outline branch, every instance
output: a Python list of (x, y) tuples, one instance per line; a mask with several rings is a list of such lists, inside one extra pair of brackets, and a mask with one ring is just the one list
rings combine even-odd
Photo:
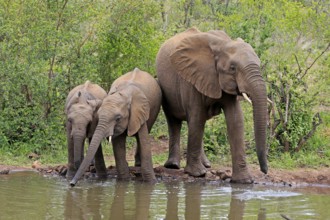
[[(51, 79), (53, 75), (53, 71), (55, 63), (56, 54), (58, 43), (58, 38), (56, 38), (54, 44), (54, 53), (50, 60), (49, 68), (48, 73), (48, 84), (47, 97), (48, 99), (46, 103), (45, 104), (45, 118), (47, 118), (51, 110), (52, 106), (52, 104), (50, 100), (51, 81)], [(58, 32), (61, 25), (62, 16), (66, 6), (68, 2), (68, 0), (65, 0), (60, 12), (58, 14), (58, 18), (56, 28), (56, 32)]]
[(301, 149), (307, 141), (308, 139), (312, 137), (315, 132), (317, 127), (323, 123), (322, 118), (321, 118), (319, 113), (316, 113), (313, 118), (313, 126), (309, 133), (306, 135), (302, 137), (301, 137), (295, 150), (295, 152), (297, 152), (301, 150)]
[(82, 42), (78, 45), (77, 52), (77, 57), (80, 58), (80, 55), (81, 49), (93, 34), (94, 32), (91, 30), (90, 30), (87, 35), (83, 38)]
[(326, 52), (330, 47), (330, 43), (328, 43), (327, 47), (323, 50), (319, 56), (317, 57), (316, 58), (309, 67), (305, 70), (304, 74), (299, 78), (302, 79), (308, 72), (316, 62), (325, 52), (326, 54)]
[(297, 57), (295, 53), (294, 55), (295, 59), (298, 66), (298, 70), (299, 69), (298, 73), (296, 73), (296, 77), (298, 77), (298, 76), (302, 71), (302, 70)]
[(285, 113), (285, 119), (284, 123), (287, 124), (288, 120), (289, 111), (290, 97), (290, 87), (288, 84), (286, 87), (286, 98)]

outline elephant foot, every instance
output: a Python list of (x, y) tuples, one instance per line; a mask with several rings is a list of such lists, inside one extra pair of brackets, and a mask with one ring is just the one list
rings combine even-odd
[(152, 184), (157, 183), (157, 181), (154, 173), (143, 173), (142, 176), (143, 181), (145, 182), (152, 183)]
[(207, 170), (203, 164), (201, 163), (197, 164), (189, 165), (186, 166), (184, 170), (186, 174), (187, 173), (192, 176), (196, 177), (200, 177), (205, 176), (205, 175), (207, 171)]
[(246, 172), (240, 172), (242, 173), (238, 174), (233, 173), (231, 180), (231, 183), (249, 184), (250, 184), (254, 183), (254, 179), (253, 178), (248, 171), (244, 171)]
[(205, 168), (211, 168), (211, 164), (209, 160), (208, 160), (206, 156), (205, 156), (201, 158), (202, 162), (202, 164), (203, 164)]
[(206, 156), (204, 151), (202, 151), (201, 157), (201, 161), (205, 168), (211, 168), (211, 164), (207, 157), (208, 156)]
[(69, 180), (73, 179), (74, 175), (75, 177), (76, 171), (77, 170), (68, 169), (67, 168), (66, 178)]
[(132, 178), (131, 177), (128, 173), (128, 175), (119, 175), (118, 173), (117, 179), (120, 180), (128, 181)]
[(107, 179), (107, 172), (97, 172), (97, 175), (98, 179)]
[(126, 167), (128, 168), (124, 170), (126, 171), (121, 170), (117, 170), (117, 178), (120, 180), (130, 180), (131, 178), (131, 177), (128, 167)]
[(254, 183), (254, 182), (253, 178), (241, 179), (234, 179), (232, 178), (230, 182), (233, 183), (246, 184), (250, 184)]
[(164, 165), (164, 167), (171, 169), (180, 169), (180, 161), (173, 159), (169, 158), (171, 159), (168, 159)]

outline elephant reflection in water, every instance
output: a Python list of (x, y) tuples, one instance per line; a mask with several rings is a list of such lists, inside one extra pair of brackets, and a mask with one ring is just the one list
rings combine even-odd
[[(133, 188), (130, 187), (133, 185), (125, 181), (119, 181), (112, 187), (114, 188), (93, 186), (93, 187), (87, 189), (79, 188), (72, 189), (67, 191), (65, 202), (65, 208), (64, 215), (65, 219), (111, 219), (115, 220), (124, 219), (140, 219), (142, 220), (149, 219), (149, 211), (151, 196), (154, 186), (153, 184), (146, 184), (135, 182)], [(133, 195), (135, 197), (135, 201), (131, 199)], [(136, 210), (133, 212), (126, 210)], [(114, 196), (107, 196), (110, 194)], [(128, 193), (132, 191), (132, 194)]]
[[(242, 192), (239, 187), (235, 187), (235, 185), (232, 185), (232, 191), (231, 195), (230, 208), (228, 216), (228, 219), (239, 219), (237, 220), (243, 219), (245, 208), (245, 200), (237, 198), (236, 196), (242, 193)], [(266, 220), (266, 213), (264, 209), (260, 208), (258, 213), (257, 220)], [(245, 187), (245, 189), (244, 192), (246, 189)]]
[(131, 216), (127, 216), (128, 213), (126, 207), (128, 207), (128, 204), (131, 204), (130, 198), (128, 198), (129, 186), (130, 184), (127, 182), (121, 181), (116, 183), (114, 198), (111, 206), (110, 219), (116, 220), (119, 219), (135, 219), (142, 220), (149, 219), (149, 211), (151, 196), (154, 186), (153, 184), (147, 184), (136, 182), (134, 183), (135, 201), (135, 213)]
[(86, 190), (82, 188), (77, 188), (73, 190), (67, 190), (65, 202), (64, 219), (91, 219), (91, 215), (93, 219), (102, 219), (103, 213), (102, 215), (101, 207), (102, 203), (99, 201), (102, 201), (102, 196), (106, 195), (105, 188), (101, 187), (93, 187)]
[[(88, 189), (78, 188), (68, 190), (65, 202), (65, 208), (64, 215), (66, 219), (139, 219), (143, 220), (147, 219), (151, 219), (156, 216), (150, 216), (150, 209), (154, 213), (155, 206), (150, 207), (154, 199), (163, 202), (165, 199), (152, 197), (155, 185), (138, 182), (117, 181), (115, 185), (111, 187), (103, 187), (95, 186)], [(223, 207), (220, 203), (218, 207), (213, 206), (206, 210), (202, 207), (207, 207), (211, 203), (203, 203), (206, 197), (202, 197), (204, 183), (183, 183), (183, 190), (182, 187), (182, 182), (173, 182), (171, 183), (164, 183), (165, 187), (166, 197), (166, 213), (164, 219), (172, 220), (181, 219), (202, 219), (203, 216), (218, 217), (223, 217), (232, 220), (240, 220), (244, 219), (246, 201), (239, 198), (239, 195), (246, 191), (245, 187), (243, 192), (238, 186), (232, 185), (232, 189), (230, 201), (225, 198), (223, 200)], [(255, 219), (262, 220), (266, 220), (266, 213), (264, 209), (260, 208), (258, 213), (255, 214)], [(224, 213), (218, 210), (220, 209), (224, 210), (229, 202), (229, 210)], [(184, 199), (184, 205), (180, 205), (181, 199)], [(155, 214), (162, 215), (157, 210)], [(216, 213), (222, 216), (216, 216)]]
[[(203, 215), (201, 193), (202, 192), (203, 184), (195, 183), (184, 183), (185, 193), (185, 214), (184, 219), (201, 219), (201, 212)], [(178, 208), (179, 206), (179, 202), (180, 182), (174, 183), (165, 183), (167, 191), (167, 208), (166, 215), (165, 219), (181, 219), (183, 216), (179, 216), (179, 212)], [(230, 205), (228, 216), (228, 220), (240, 220), (244, 219), (245, 205), (245, 200), (240, 200), (235, 196), (242, 192), (235, 189), (235, 186), (232, 186), (233, 188), (231, 196)], [(260, 209), (256, 220), (266, 220), (266, 215), (265, 210)], [(221, 217), (219, 216), (212, 216), (215, 217)]]
[[(201, 205), (201, 191), (202, 187), (200, 184), (192, 183), (186, 183), (184, 184), (185, 192), (185, 214), (184, 219), (200, 219)], [(174, 183), (165, 183), (165, 184), (167, 191), (167, 208), (166, 215), (165, 219), (181, 219), (182, 217), (183, 216), (179, 216), (178, 208), (179, 202), (179, 197), (178, 195), (180, 191), (180, 185), (179, 181)]]

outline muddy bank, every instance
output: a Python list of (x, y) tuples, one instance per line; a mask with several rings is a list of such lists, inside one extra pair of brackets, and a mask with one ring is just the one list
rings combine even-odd
[[(278, 186), (310, 186), (308, 185), (330, 187), (330, 168), (325, 167), (317, 169), (305, 168), (300, 168), (292, 170), (270, 169), (267, 175), (261, 173), (256, 165), (250, 165), (250, 171), (254, 178), (254, 184), (258, 184)], [(184, 173), (183, 169), (168, 169), (162, 166), (156, 166), (154, 169), (158, 181), (164, 181), (168, 182), (173, 181), (185, 181), (189, 182), (200, 181), (209, 181), (230, 182), (231, 172), (231, 167), (225, 167), (217, 169), (215, 168), (210, 168), (205, 177), (200, 177), (198, 178), (192, 177)], [(41, 173), (45, 175), (50, 175), (65, 176), (67, 169), (65, 165), (51, 166), (36, 166), (34, 163), (31, 168), (27, 167), (23, 167), (0, 165), (0, 174), (5, 175), (20, 171), (32, 171)], [(130, 167), (132, 179), (139, 179), (141, 175), (139, 167)], [(115, 167), (111, 166), (108, 169), (108, 178), (116, 178), (116, 171)], [(95, 177), (95, 169), (91, 166), (89, 170), (85, 174), (85, 178)]]

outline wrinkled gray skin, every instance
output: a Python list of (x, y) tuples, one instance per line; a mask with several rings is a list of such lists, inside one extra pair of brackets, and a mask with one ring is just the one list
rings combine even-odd
[[(68, 149), (68, 168), (66, 176), (69, 180), (74, 176), (80, 165), (84, 157), (84, 142), (87, 137), (90, 143), (98, 121), (97, 111), (107, 94), (104, 89), (99, 86), (88, 81), (86, 83), (78, 86), (71, 90), (66, 100), (65, 111), (67, 118), (66, 125)], [(95, 156), (95, 166), (98, 176), (102, 177), (106, 176), (106, 169), (102, 152), (101, 144)]]
[(180, 133), (182, 121), (187, 121), (188, 127), (187, 164), (184, 171), (193, 176), (201, 176), (206, 173), (209, 163), (205, 156), (202, 142), (206, 120), (224, 111), (226, 120), (228, 137), (231, 148), (233, 175), (232, 173), (232, 182), (251, 183), (253, 179), (248, 170), (245, 155), (243, 114), (237, 97), (245, 93), (252, 99), (253, 106), (255, 141), (261, 171), (267, 174), (266, 129), (267, 100), (265, 83), (260, 72), (260, 61), (252, 47), (241, 39), (233, 40), (223, 31), (200, 32), (199, 30), (192, 28), (171, 38), (163, 44), (158, 53), (156, 61), (158, 79), (163, 95), (163, 107), (169, 127), (169, 157), (164, 166), (170, 168), (180, 168)]
[(149, 132), (156, 119), (160, 109), (161, 103), (161, 90), (156, 80), (149, 74), (136, 68), (134, 71), (127, 73), (116, 79), (112, 85), (107, 97), (104, 100), (98, 112), (99, 121), (86, 156), (77, 173), (70, 183), (73, 187), (89, 165), (97, 149), (103, 138), (108, 137), (112, 137), (112, 142), (118, 176), (119, 179), (129, 179), (130, 177), (128, 165), (126, 159), (126, 136), (135, 136), (137, 141), (137, 154), (136, 159), (139, 159), (138, 164), (141, 164), (141, 172), (143, 180), (149, 182), (153, 182), (156, 180), (153, 168), (152, 161), (151, 148), (149, 144)]

